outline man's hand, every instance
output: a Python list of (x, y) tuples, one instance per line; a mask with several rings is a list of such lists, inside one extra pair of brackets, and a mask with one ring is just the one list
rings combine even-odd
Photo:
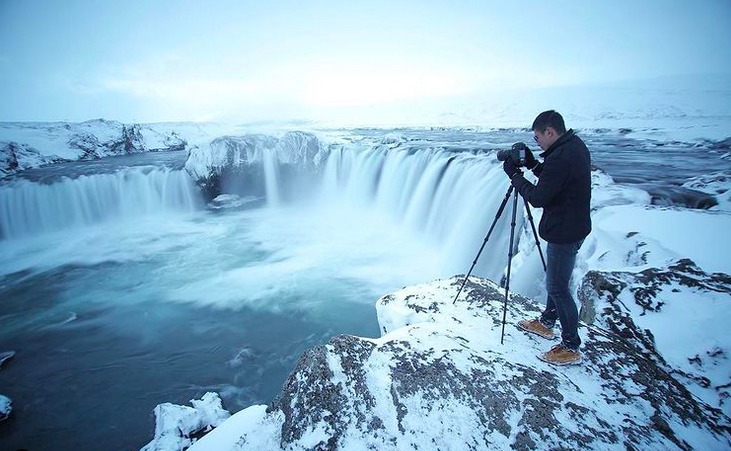
[(503, 165), (503, 169), (510, 179), (512, 179), (516, 174), (520, 173), (520, 171), (515, 163), (512, 158), (508, 158), (504, 161)]
[(518, 152), (522, 150), (525, 156), (525, 167), (530, 170), (534, 169), (538, 163), (531, 151), (525, 143), (521, 142), (516, 142), (512, 147), (512, 149)]

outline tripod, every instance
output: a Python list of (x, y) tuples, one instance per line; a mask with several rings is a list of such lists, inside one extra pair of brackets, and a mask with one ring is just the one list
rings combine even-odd
[[(496, 215), (470, 268), (464, 280), (453, 301), (453, 305), (457, 300), (476, 264), (490, 237), (499, 218), (502, 214), (512, 193), (513, 195), (513, 205), (508, 256), (507, 276), (505, 286), (505, 295), (504, 299), (501, 338), (501, 344), (503, 344), (506, 319), (508, 297), (514, 244), (514, 235), (516, 223), (517, 204), (519, 194), (511, 183), (497, 211)], [(529, 205), (527, 201), (523, 199), (528, 218), (531, 225), (536, 245), (543, 264), (544, 272), (546, 269), (546, 263), (540, 246), (539, 239)]]

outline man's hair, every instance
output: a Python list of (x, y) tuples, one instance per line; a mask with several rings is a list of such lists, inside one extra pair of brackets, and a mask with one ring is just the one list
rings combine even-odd
[(562, 116), (554, 110), (549, 110), (541, 113), (537, 116), (532, 125), (532, 130), (543, 133), (549, 127), (553, 128), (559, 135), (565, 134), (566, 130), (565, 124)]

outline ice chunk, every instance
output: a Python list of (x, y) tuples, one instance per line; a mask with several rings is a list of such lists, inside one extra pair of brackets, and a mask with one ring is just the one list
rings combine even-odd
[(223, 407), (218, 393), (208, 392), (199, 400), (191, 400), (192, 407), (177, 405), (169, 403), (159, 404), (154, 410), (156, 419), (155, 436), (153, 440), (141, 449), (141, 451), (160, 451), (184, 449), (190, 446), (196, 440), (192, 437), (198, 433), (208, 431), (216, 427), (231, 416)]
[(11, 399), (3, 395), (0, 395), (0, 421), (7, 419), (11, 412), (12, 408), (12, 403)]

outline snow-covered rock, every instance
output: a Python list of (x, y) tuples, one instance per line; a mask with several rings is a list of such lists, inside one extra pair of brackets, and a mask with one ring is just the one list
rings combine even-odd
[(688, 259), (682, 259), (664, 268), (650, 268), (639, 272), (619, 271), (607, 272), (589, 271), (583, 279), (577, 296), (582, 305), (581, 317), (585, 322), (594, 323), (664, 367), (696, 396), (710, 405), (723, 410), (725, 414), (731, 416), (731, 362), (731, 339), (727, 332), (727, 319), (731, 314), (731, 276), (723, 273), (706, 273)]
[(211, 141), (208, 146), (197, 147), (190, 150), (185, 166), (186, 170), (210, 198), (214, 198), (222, 193), (220, 185), (224, 176), (228, 174), (234, 174), (247, 169), (249, 164), (255, 162), (261, 162), (264, 154), (272, 151), (279, 140), (271, 136), (258, 134), (250, 134), (243, 136), (225, 136), (217, 138)]
[(176, 405), (169, 403), (160, 404), (154, 410), (156, 419), (155, 436), (153, 440), (143, 447), (141, 451), (170, 451), (187, 449), (195, 440), (195, 435), (208, 431), (224, 422), (231, 415), (222, 406), (220, 398), (216, 393), (208, 392), (199, 400), (191, 400), (192, 407)]
[[(195, 444), (190, 450), (299, 449), (395, 450), (400, 449), (721, 449), (731, 447), (731, 421), (724, 413), (693, 396), (673, 368), (654, 347), (647, 333), (619, 309), (602, 311), (594, 325), (582, 329), (584, 363), (578, 366), (553, 367), (535, 358), (552, 343), (519, 331), (512, 325), (519, 319), (537, 315), (541, 306), (521, 296), (511, 294), (506, 305), (503, 291), (490, 280), (471, 277), (459, 299), (452, 303), (463, 279), (457, 277), (405, 288), (378, 300), (377, 309), (382, 336), (376, 339), (340, 335), (305, 353), (270, 407), (256, 406), (243, 410)], [(501, 345), (502, 315), (506, 306), (507, 318), (504, 341)], [(601, 285), (594, 288), (593, 297), (604, 299)]]
[(76, 123), (0, 123), (0, 177), (26, 169), (54, 162), (93, 159), (109, 156), (150, 151), (169, 150), (184, 150), (187, 146), (187, 142), (177, 130), (160, 125), (123, 124), (119, 122), (99, 119)]
[(3, 421), (8, 418), (12, 410), (12, 404), (11, 399), (5, 396), (0, 394), (0, 421)]
[[(11, 399), (4, 395), (0, 394), (0, 421), (3, 421), (8, 418), (12, 410), (12, 403)], [(12, 359), (15, 355), (15, 351), (0, 352), (0, 366), (1, 368), (5, 361)]]
[(38, 151), (26, 144), (21, 144), (14, 142), (0, 142), (0, 178), (27, 169), (51, 163), (65, 161), (58, 157), (49, 157), (41, 155)]
[(259, 200), (255, 197), (251, 196), (243, 198), (237, 195), (231, 194), (221, 194), (209, 202), (208, 207), (214, 210), (227, 209), (235, 209), (251, 205)]
[(212, 199), (222, 194), (263, 195), (262, 189), (267, 186), (266, 177), (281, 177), (291, 182), (291, 178), (298, 174), (316, 171), (322, 168), (326, 152), (315, 135), (298, 131), (285, 133), (280, 139), (274, 136), (261, 134), (248, 134), (240, 136), (225, 136), (214, 139), (206, 146), (195, 147), (190, 150), (185, 168), (201, 188), (206, 198)]
[(715, 173), (694, 178), (684, 184), (683, 187), (703, 192), (712, 195), (716, 199), (717, 205), (710, 208), (716, 210), (731, 211), (731, 190), (729, 190), (729, 183), (731, 180), (731, 171), (720, 171)]

